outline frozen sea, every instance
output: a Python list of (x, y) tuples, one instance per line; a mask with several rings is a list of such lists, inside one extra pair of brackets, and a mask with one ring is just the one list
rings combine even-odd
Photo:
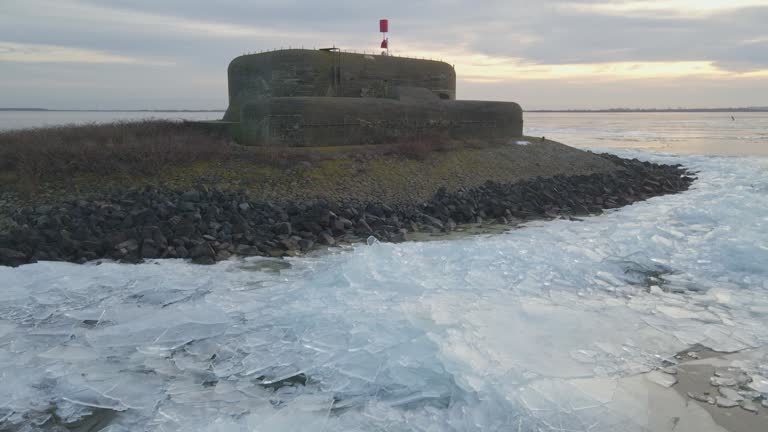
[[(194, 266), (179, 260), (158, 260), (139, 265), (40, 263), (0, 271), (0, 425), (22, 425), (32, 432), (39, 425), (74, 421), (94, 413), (110, 431), (659, 431), (663, 410), (671, 411), (669, 430), (697, 430), (683, 398), (657, 394), (647, 373), (662, 365), (676, 362), (675, 353), (699, 345), (721, 352), (758, 352), (740, 364), (761, 391), (768, 392), (768, 194), (768, 113), (735, 120), (744, 130), (719, 130), (728, 121), (705, 114), (685, 114), (697, 130), (685, 130), (678, 114), (653, 119), (571, 114), (528, 115), (529, 133), (650, 161), (685, 165), (700, 178), (686, 193), (655, 198), (579, 221), (534, 222), (502, 234), (466, 237), (458, 240), (385, 244), (376, 242), (285, 261), (258, 258), (235, 259), (210, 266)], [(716, 144), (710, 136), (728, 136)]]

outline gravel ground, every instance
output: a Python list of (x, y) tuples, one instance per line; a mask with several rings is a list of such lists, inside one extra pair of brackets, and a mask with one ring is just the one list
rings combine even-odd
[(423, 202), (429, 199), (441, 186), (449, 192), (476, 187), (488, 181), (508, 183), (540, 176), (545, 177), (557, 175), (577, 175), (610, 172), (620, 168), (605, 158), (552, 141), (542, 141), (538, 137), (527, 145), (509, 144), (485, 148), (465, 148), (442, 152), (433, 152), (422, 161), (392, 156), (379, 156), (369, 159), (355, 157), (306, 163), (295, 169), (284, 171), (271, 170), (260, 177), (251, 177), (246, 169), (243, 178), (247, 183), (246, 188), (254, 197), (273, 200), (321, 198), (336, 202), (379, 202), (395, 207)]

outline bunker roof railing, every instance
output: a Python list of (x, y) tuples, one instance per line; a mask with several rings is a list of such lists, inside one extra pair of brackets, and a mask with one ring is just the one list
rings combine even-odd
[[(241, 55), (247, 55), (260, 54), (280, 51), (297, 49), (306, 50), (321, 51), (315, 47), (310, 48), (300, 47), (293, 47), (289, 46), (287, 49), (283, 47), (279, 48), (264, 50), (245, 52)], [(417, 60), (422, 60), (437, 61), (447, 63), (441, 58), (431, 58), (399, 55), (390, 53), (386, 55), (389, 57), (393, 57)], [(381, 56), (382, 54), (376, 51), (367, 51), (345, 50), (339, 48), (334, 52), (368, 55), (374, 55)]]

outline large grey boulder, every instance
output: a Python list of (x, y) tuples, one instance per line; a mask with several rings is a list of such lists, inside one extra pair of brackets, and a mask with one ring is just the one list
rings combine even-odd
[(16, 267), (29, 262), (27, 255), (19, 251), (11, 249), (5, 248), (0, 248), (0, 265)]

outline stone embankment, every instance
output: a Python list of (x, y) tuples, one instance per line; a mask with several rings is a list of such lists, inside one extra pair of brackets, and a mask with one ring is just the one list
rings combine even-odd
[(0, 264), (14, 266), (41, 260), (67, 261), (81, 263), (102, 258), (134, 263), (153, 258), (187, 258), (196, 263), (211, 264), (235, 255), (280, 257), (296, 255), (316, 248), (355, 242), (373, 236), (382, 241), (397, 242), (404, 241), (408, 232), (452, 232), (459, 224), (476, 223), (512, 224), (527, 220), (596, 214), (656, 196), (685, 191), (695, 179), (683, 168), (625, 159), (610, 155), (601, 155), (620, 168), (613, 172), (566, 176), (540, 177), (512, 183), (488, 182), (479, 187), (448, 192), (441, 188), (428, 202), (394, 208), (376, 203), (346, 205), (321, 201), (286, 202), (252, 201), (246, 194), (202, 187), (184, 192), (156, 190), (128, 191), (103, 197), (99, 200), (73, 200), (56, 205), (18, 209), (11, 216), (13, 227), (0, 235)]

